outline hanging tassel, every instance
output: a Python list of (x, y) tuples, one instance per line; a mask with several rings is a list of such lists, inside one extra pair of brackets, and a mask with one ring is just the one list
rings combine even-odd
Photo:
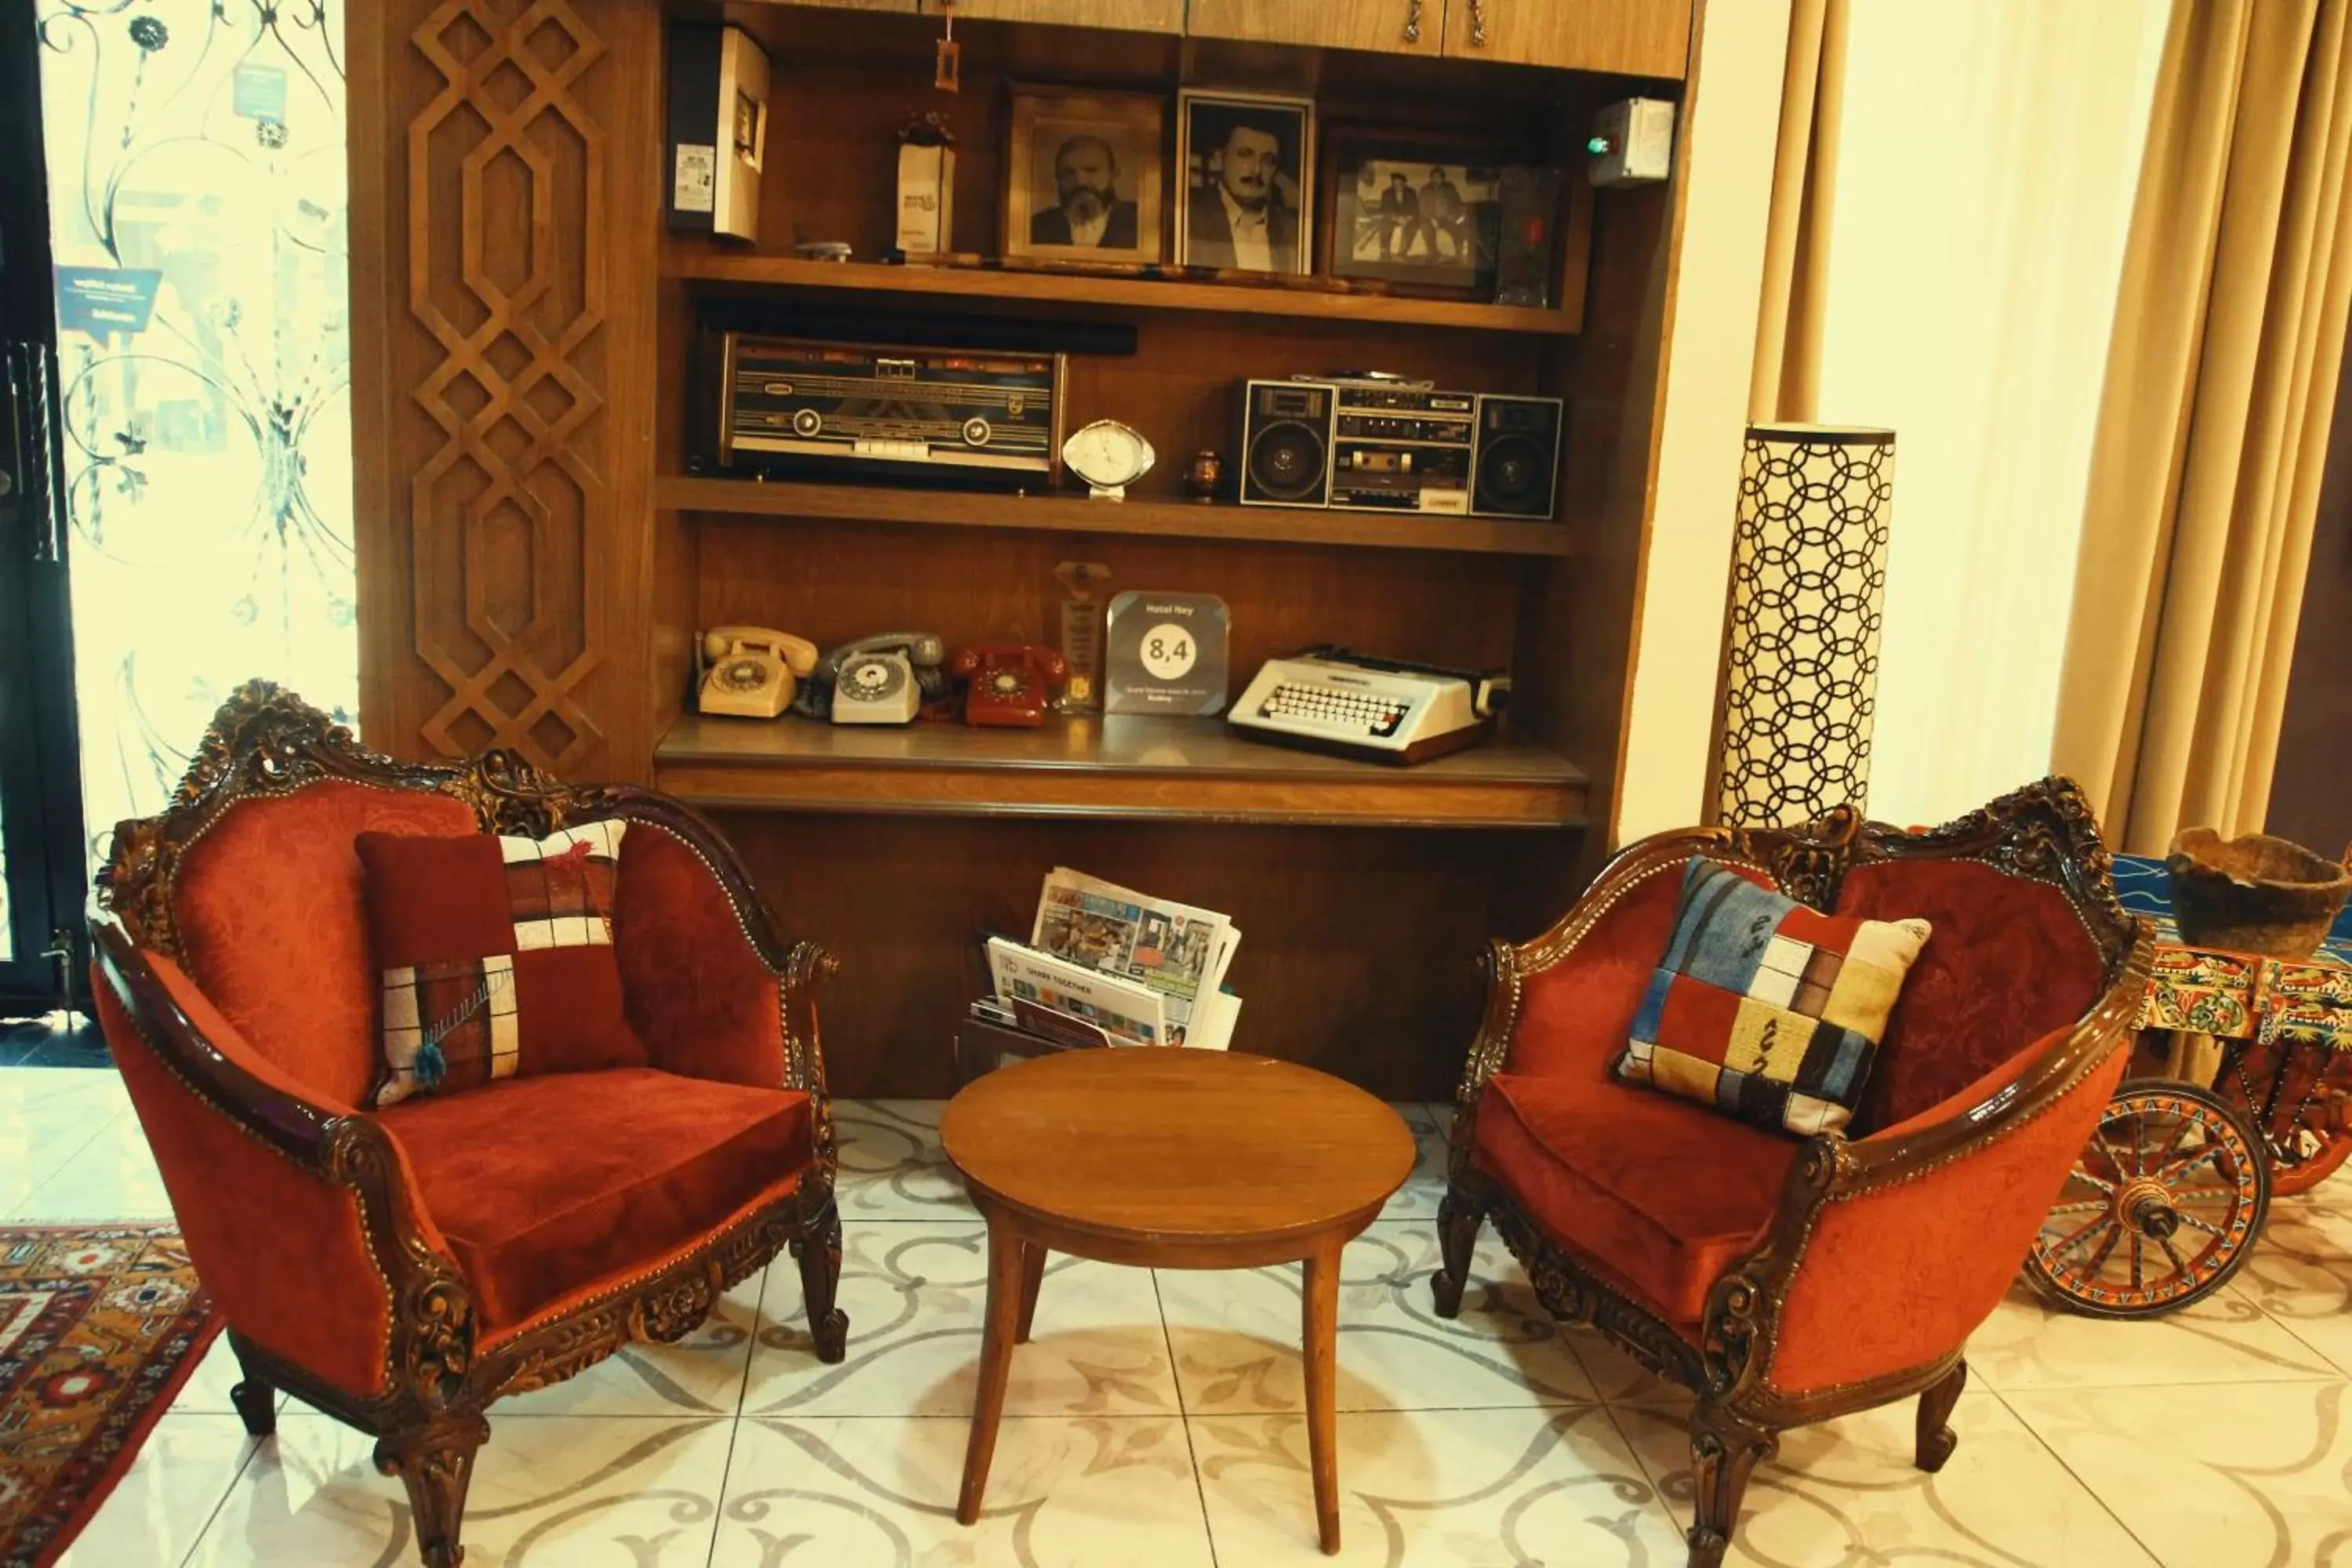
[[(944, 37), (937, 46), (934, 87), (939, 90), (952, 93), (960, 91), (961, 50), (953, 37), (953, 14), (950, 8), (946, 14)], [(946, 0), (947, 5), (951, 5), (954, 0)]]
[(422, 1044), (412, 1066), (416, 1082), (421, 1089), (430, 1089), (438, 1086), (446, 1075), (446, 1060), (436, 1040)]

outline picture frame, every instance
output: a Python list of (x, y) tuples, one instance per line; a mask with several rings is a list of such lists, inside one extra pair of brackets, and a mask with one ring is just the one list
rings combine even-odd
[(1351, 127), (1332, 132), (1325, 140), (1318, 227), (1325, 273), (1335, 278), (1379, 281), (1405, 293), (1481, 301), (1494, 298), (1500, 258), (1503, 171), (1525, 163), (1520, 147), (1491, 138)]
[[(1314, 192), (1317, 166), (1315, 104), (1311, 97), (1213, 88), (1181, 89), (1177, 99), (1178, 149), (1174, 173), (1176, 259), (1179, 265), (1263, 273), (1307, 275), (1314, 269)], [(1262, 210), (1263, 225), (1251, 221)]]
[(1164, 95), (1015, 85), (1010, 90), (1002, 252), (1008, 258), (1129, 264), (1159, 264), (1164, 257), (1163, 227), (1167, 102)]

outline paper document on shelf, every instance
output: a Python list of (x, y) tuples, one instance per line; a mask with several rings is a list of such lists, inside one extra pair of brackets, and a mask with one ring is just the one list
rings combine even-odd
[(1160, 994), (1127, 978), (1078, 965), (999, 936), (987, 943), (992, 982), (999, 996), (1010, 1004), (1031, 1003), (1094, 1025), (1122, 1043), (1152, 1046), (1171, 1044), (1171, 1026)]

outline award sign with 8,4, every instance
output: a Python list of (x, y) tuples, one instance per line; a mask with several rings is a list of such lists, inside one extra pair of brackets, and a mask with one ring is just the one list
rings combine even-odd
[(1107, 709), (1108, 712), (1203, 716), (1223, 712), (1228, 698), (1228, 608), (1216, 595), (1127, 592), (1115, 596), (1109, 606), (1107, 631)]

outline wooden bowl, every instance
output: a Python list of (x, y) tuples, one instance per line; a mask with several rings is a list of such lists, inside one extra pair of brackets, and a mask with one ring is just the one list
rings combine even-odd
[(2210, 827), (2192, 827), (2177, 836), (2168, 858), (2174, 916), (2185, 943), (2294, 960), (2315, 952), (2352, 891), (2352, 868), (2287, 840), (2256, 833), (2225, 841)]

